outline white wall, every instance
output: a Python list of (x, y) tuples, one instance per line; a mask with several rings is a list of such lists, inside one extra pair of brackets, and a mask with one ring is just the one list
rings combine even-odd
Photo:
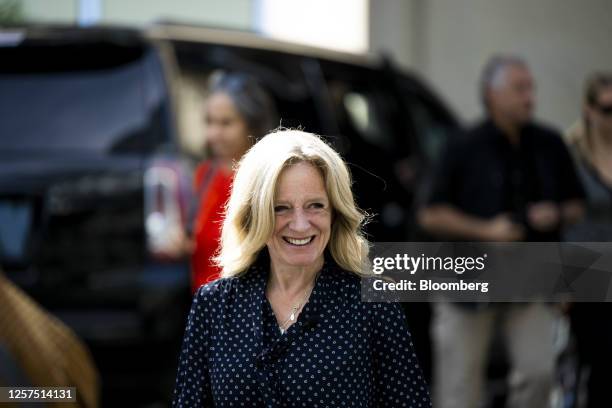
[(20, 3), (21, 4), (24, 17), (29, 20), (41, 22), (52, 23), (58, 22), (63, 23), (71, 23), (76, 20), (78, 8), (78, 0), (21, 0)]
[(395, 61), (404, 66), (413, 66), (416, 55), (413, 33), (416, 31), (412, 20), (414, 8), (414, 0), (371, 0), (369, 6), (370, 23), (369, 36), (370, 50), (379, 53), (391, 53)]
[[(612, 55), (610, 43), (612, 36), (612, 3), (608, 0), (511, 0), (382, 0), (373, 2), (373, 7), (389, 7), (387, 11), (370, 13), (374, 18), (383, 14), (394, 27), (400, 21), (413, 22), (409, 29), (400, 28), (406, 44), (398, 40), (390, 41), (399, 56), (410, 54), (400, 59), (404, 64), (413, 67), (432, 83), (464, 120), (475, 120), (482, 112), (477, 95), (477, 81), (482, 65), (491, 54), (499, 52), (516, 53), (525, 57), (531, 67), (537, 82), (537, 114), (540, 118), (563, 129), (578, 117), (584, 77), (594, 69), (612, 69)], [(388, 10), (397, 10), (403, 14), (401, 18)], [(373, 28), (385, 22), (372, 21)], [(385, 41), (372, 39), (372, 45)]]
[(254, 24), (256, 30), (270, 37), (303, 44), (348, 52), (359, 53), (367, 52), (369, 48), (369, 0), (255, 0), (252, 5), (256, 10)]
[(103, 22), (109, 22), (141, 25), (160, 19), (171, 19), (184, 22), (242, 29), (249, 29), (252, 24), (251, 0), (102, 0), (103, 8)]
[[(241, 29), (251, 29), (253, 20), (252, 11), (252, 0), (87, 0), (100, 7), (101, 24), (138, 25), (144, 25), (160, 19), (170, 19), (182, 22)], [(76, 23), (82, 3), (81, 0), (20, 0), (25, 18), (30, 21)]]

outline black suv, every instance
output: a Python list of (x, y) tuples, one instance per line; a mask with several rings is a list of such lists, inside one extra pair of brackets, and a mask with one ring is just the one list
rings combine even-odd
[[(109, 28), (31, 27), (27, 29), (0, 30), (0, 107), (3, 117), (0, 123), (0, 262), (11, 278), (86, 340), (102, 373), (104, 405), (137, 405), (169, 400), (190, 296), (188, 262), (165, 257), (170, 236), (184, 226), (190, 198), (187, 160), (199, 155), (197, 150), (186, 151), (185, 138), (203, 138), (194, 125), (182, 121), (187, 116), (201, 123), (202, 100), (185, 99), (205, 88), (207, 75), (218, 69), (246, 72), (258, 78), (275, 99), (284, 127), (299, 127), (325, 136), (343, 155), (352, 169), (359, 205), (375, 216), (367, 230), (372, 241), (404, 241), (414, 237), (414, 206), (420, 184), (449, 134), (457, 128), (454, 116), (420, 79), (396, 69), (389, 60), (327, 51), (271, 40), (252, 34), (161, 23), (143, 31)], [(413, 324), (413, 336), (419, 342), (418, 321)], [(428, 348), (424, 333), (422, 349)]]
[(129, 404), (138, 401), (167, 399), (173, 386), (177, 356), (189, 302), (189, 270), (186, 260), (174, 261), (165, 257), (164, 245), (174, 229), (182, 228), (189, 189), (188, 173), (180, 158), (163, 53), (140, 33), (134, 30), (54, 28), (37, 27), (20, 30), (2, 30), (0, 49), (0, 222), (0, 258), (2, 267), (9, 276), (45, 307), (71, 326), (89, 345), (102, 375), (104, 405)]

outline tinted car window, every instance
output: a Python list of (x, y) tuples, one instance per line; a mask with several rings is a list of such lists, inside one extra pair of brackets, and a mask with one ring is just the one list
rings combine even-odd
[(151, 49), (111, 47), (91, 47), (85, 50), (74, 47), (52, 47), (53, 54), (41, 52), (40, 47), (0, 48), (0, 61), (12, 61), (0, 68), (0, 112), (12, 112), (0, 122), (0, 150), (88, 150), (116, 152), (151, 149), (168, 138), (166, 108), (163, 104), (165, 93), (156, 55)]
[(409, 106), (410, 113), (422, 151), (428, 162), (435, 162), (439, 156), (442, 149), (449, 139), (450, 135), (456, 128), (449, 123), (429, 105), (425, 101), (418, 99), (414, 99)]
[(421, 159), (424, 165), (428, 166), (437, 161), (444, 146), (458, 130), (460, 125), (452, 114), (435, 95), (424, 89), (416, 80), (400, 75), (398, 79), (399, 89), (403, 96), (405, 117), (409, 122), (415, 136), (414, 143), (420, 152)]
[(404, 122), (400, 119), (404, 117), (400, 101), (395, 93), (391, 76), (377, 68), (321, 60), (322, 70), (326, 78), (328, 88), (340, 132), (348, 139), (348, 144), (353, 146), (348, 150), (363, 149), (366, 155), (371, 154), (373, 148), (388, 157), (398, 158), (409, 154), (410, 142), (407, 136)]
[(381, 147), (388, 149), (392, 149), (394, 145), (393, 135), (389, 132), (384, 132), (379, 113), (376, 106), (373, 95), (365, 91), (350, 90), (342, 98), (342, 104), (353, 127), (368, 141)]

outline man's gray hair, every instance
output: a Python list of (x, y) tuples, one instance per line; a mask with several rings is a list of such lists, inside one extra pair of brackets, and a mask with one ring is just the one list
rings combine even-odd
[(511, 66), (521, 66), (527, 68), (528, 66), (524, 59), (515, 55), (505, 54), (507, 55), (494, 55), (488, 60), (483, 69), (480, 80), (480, 95), (483, 105), (488, 109), (488, 104), (486, 96), (489, 89), (501, 86), (505, 82), (507, 68)]

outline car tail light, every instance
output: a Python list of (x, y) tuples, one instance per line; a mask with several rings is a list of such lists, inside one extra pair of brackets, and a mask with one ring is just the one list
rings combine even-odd
[(184, 248), (185, 232), (185, 226), (187, 215), (187, 204), (190, 198), (189, 189), (190, 184), (186, 173), (180, 164), (169, 161), (155, 162), (147, 168), (144, 174), (144, 189), (145, 227), (148, 251), (154, 257), (160, 259), (175, 259), (183, 255), (181, 248)]

